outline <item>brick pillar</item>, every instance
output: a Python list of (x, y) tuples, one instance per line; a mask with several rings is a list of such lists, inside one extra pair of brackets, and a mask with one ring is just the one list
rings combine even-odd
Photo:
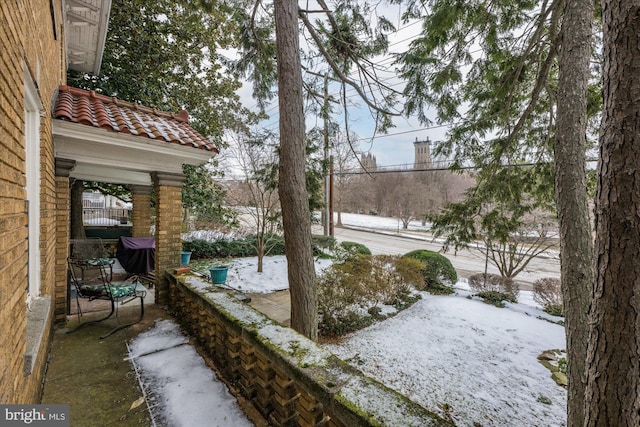
[(70, 224), (70, 180), (69, 176), (71, 171), (75, 166), (75, 160), (56, 158), (55, 163), (56, 209), (56, 218), (55, 222), (56, 230), (55, 261), (55, 281), (53, 297), (54, 299), (54, 317), (56, 323), (62, 323), (66, 322), (66, 316), (70, 302), (68, 296), (67, 261), (69, 254)]
[(151, 223), (151, 202), (150, 197), (152, 186), (134, 185), (132, 187), (132, 202), (133, 206), (132, 217), (132, 237), (150, 237), (151, 235), (150, 229)]
[(156, 286), (155, 301), (157, 305), (165, 305), (169, 304), (168, 283), (165, 277), (165, 271), (170, 268), (179, 266), (182, 247), (181, 237), (182, 229), (181, 215), (182, 211), (182, 185), (185, 180), (184, 174), (177, 174), (153, 172), (152, 177), (155, 186), (156, 204), (156, 225), (155, 238), (156, 242), (155, 263)]

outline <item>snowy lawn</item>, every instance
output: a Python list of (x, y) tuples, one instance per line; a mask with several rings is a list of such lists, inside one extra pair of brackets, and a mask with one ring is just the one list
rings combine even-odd
[(177, 324), (168, 320), (161, 320), (151, 329), (141, 334), (133, 340), (129, 347), (129, 356), (139, 373), (155, 425), (177, 426), (246, 427), (253, 426), (241, 410), (234, 396), (230, 394), (224, 383), (218, 381), (214, 373), (205, 363), (193, 347), (188, 344), (188, 339), (181, 331)]
[[(341, 213), (342, 224), (351, 226), (372, 229), (398, 231), (403, 231), (402, 222), (397, 218), (347, 213)], [(411, 220), (408, 225), (408, 227), (405, 231), (430, 231), (430, 223), (422, 225), (421, 221), (415, 220)], [(337, 213), (333, 216), (337, 218)], [(338, 219), (334, 219), (335, 222)]]
[[(279, 256), (263, 257), (263, 273), (257, 273), (257, 257), (239, 258), (233, 258), (230, 263), (225, 287), (248, 293), (266, 293), (288, 289), (287, 270), (287, 264), (285, 255)], [(323, 259), (319, 259), (315, 261), (316, 274), (320, 274), (323, 270), (332, 264), (332, 260)], [(206, 266), (209, 261), (204, 260), (192, 262), (192, 267), (202, 273), (208, 274), (208, 269)]]
[(442, 414), (450, 413), (457, 426), (473, 426), (475, 422), (482, 426), (563, 426), (565, 418), (566, 392), (551, 379), (550, 372), (535, 359), (544, 350), (565, 348), (564, 327), (506, 308), (500, 309), (484, 303), (459, 296), (432, 296), (424, 293), (423, 299), (394, 317), (353, 334), (340, 343), (326, 347), (364, 372), (426, 407)]
[[(564, 327), (538, 318), (556, 321), (560, 319), (546, 314), (533, 301), (532, 292), (520, 291), (519, 304), (507, 303), (507, 307), (500, 309), (484, 303), (477, 298), (467, 299), (471, 293), (464, 279), (456, 285), (456, 296), (434, 296), (422, 292), (423, 299), (394, 317), (348, 336), (339, 344), (325, 346), (366, 373), (429, 409), (444, 414), (449, 412), (458, 426), (473, 426), (474, 421), (483, 426), (564, 426), (566, 398), (566, 392), (551, 379), (551, 373), (537, 361), (537, 356), (547, 349), (565, 349)], [(265, 258), (264, 273), (256, 273), (255, 258), (235, 259), (229, 273), (227, 285), (246, 292), (268, 292), (287, 288), (286, 262), (283, 256)], [(329, 265), (332, 261), (320, 260), (315, 264), (317, 272)]]

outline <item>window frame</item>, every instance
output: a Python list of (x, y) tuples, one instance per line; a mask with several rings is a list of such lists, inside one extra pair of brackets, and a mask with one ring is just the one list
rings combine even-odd
[(36, 86), (25, 62), (24, 69), (24, 123), (25, 165), (25, 188), (26, 196), (25, 205), (28, 221), (28, 267), (27, 290), (27, 305), (32, 299), (40, 296), (41, 282), (40, 231), (40, 215), (41, 199), (40, 194), (41, 178), (40, 167), (41, 145), (40, 124), (44, 109)]

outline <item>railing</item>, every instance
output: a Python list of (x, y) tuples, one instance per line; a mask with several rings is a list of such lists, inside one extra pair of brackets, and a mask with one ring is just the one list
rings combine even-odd
[(88, 226), (107, 226), (130, 225), (131, 213), (131, 209), (121, 208), (83, 208), (83, 223)]
[(166, 274), (169, 282), (170, 306), (183, 326), (213, 361), (218, 372), (232, 389), (250, 402), (265, 421), (274, 426), (352, 427), (359, 426), (452, 426), (448, 422), (350, 366), (325, 349), (289, 328), (279, 325), (232, 295), (220, 290), (211, 289), (211, 283), (195, 276)]

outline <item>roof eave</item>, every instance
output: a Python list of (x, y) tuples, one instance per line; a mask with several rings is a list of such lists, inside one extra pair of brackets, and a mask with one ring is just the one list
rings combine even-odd
[(182, 173), (182, 164), (199, 165), (207, 162), (218, 153), (188, 146), (177, 145), (138, 136), (129, 135), (62, 120), (53, 120), (54, 152), (56, 157), (75, 160), (78, 170), (70, 175), (80, 179), (87, 179), (86, 176), (77, 176), (91, 170), (91, 180), (107, 182), (115, 182), (120, 179), (117, 183), (132, 184), (145, 184), (139, 181), (150, 182), (149, 173), (155, 172)]
[(87, 73), (99, 74), (106, 41), (112, 0), (63, 0), (63, 8), (66, 50), (66, 58), (69, 69)]
[(103, 0), (103, 8), (101, 12), (101, 23), (98, 36), (98, 45), (96, 49), (96, 62), (95, 60), (93, 75), (99, 75), (105, 47), (109, 21), (110, 17), (110, 12), (112, 1), (110, 0)]

